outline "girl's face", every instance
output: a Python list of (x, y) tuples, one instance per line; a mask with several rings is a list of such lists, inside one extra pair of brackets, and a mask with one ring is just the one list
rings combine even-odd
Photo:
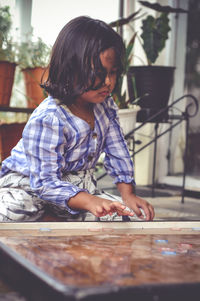
[[(99, 103), (103, 102), (106, 97), (112, 92), (115, 86), (117, 77), (117, 71), (115, 53), (114, 49), (110, 48), (100, 54), (100, 58), (102, 65), (105, 69), (107, 71), (107, 75), (106, 76), (105, 81), (102, 85), (98, 90), (90, 90), (84, 93), (78, 97), (77, 102), (82, 103), (83, 106), (83, 102), (88, 103)], [(95, 82), (95, 86), (97, 86), (101, 81), (98, 77)]]

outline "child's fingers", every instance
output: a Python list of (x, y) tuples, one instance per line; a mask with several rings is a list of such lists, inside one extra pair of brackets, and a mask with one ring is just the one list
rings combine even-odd
[(155, 216), (154, 208), (150, 205), (149, 209), (150, 209), (151, 216), (151, 220), (153, 220)]
[(114, 205), (113, 207), (113, 202), (112, 201), (108, 202), (106, 201), (102, 203), (104, 210), (108, 213), (106, 214), (111, 214), (115, 212), (116, 211)]
[(116, 202), (113, 202), (109, 204), (111, 211), (112, 209), (114, 213), (115, 212), (119, 210), (123, 211), (126, 207), (125, 205), (120, 203), (121, 202), (114, 201)]
[(100, 206), (100, 205), (96, 207), (96, 214), (94, 214), (98, 217), (106, 215), (107, 213), (102, 206)]
[(110, 202), (107, 201), (103, 202), (102, 203), (102, 204), (97, 206), (96, 209), (96, 214), (98, 217), (107, 215), (108, 214), (112, 215), (116, 210), (112, 203), (114, 202), (110, 201)]
[(143, 219), (144, 218), (143, 215), (142, 211), (140, 209), (137, 205), (133, 205), (135, 206), (132, 206), (132, 209), (137, 216), (139, 218)]
[(154, 219), (155, 215), (154, 207), (151, 205), (150, 204), (151, 211), (151, 215), (152, 221)]
[(131, 210), (126, 210), (126, 209), (122, 211), (120, 210), (117, 212), (119, 216), (123, 216), (121, 215), (126, 216), (134, 216), (134, 212)]
[[(120, 210), (122, 213), (125, 208), (125, 205), (124, 205), (120, 203), (115, 201), (115, 202), (112, 201), (108, 202), (106, 201), (102, 203), (102, 205), (104, 209), (107, 213), (108, 214), (112, 215), (115, 212), (117, 212), (117, 215)], [(120, 215), (124, 215), (122, 214), (124, 213), (120, 214)]]
[(140, 206), (143, 210), (146, 216), (146, 220), (153, 220), (154, 216), (154, 210), (152, 206), (147, 202), (146, 202)]
[[(146, 204), (141, 204), (143, 205), (139, 207), (142, 208), (146, 217), (145, 219), (148, 220), (153, 220), (154, 216), (154, 210), (152, 206), (148, 203), (144, 203)], [(142, 217), (141, 215), (140, 218), (144, 218), (144, 217), (140, 209), (139, 209), (141, 213)]]
[(127, 210), (125, 205), (118, 202), (113, 202), (112, 206), (114, 210), (115, 211), (116, 211), (119, 216), (124, 215), (133, 216), (134, 214), (131, 210)]
[[(146, 220), (150, 220), (151, 214), (147, 205), (142, 205), (138, 207), (140, 208), (139, 209), (141, 213), (141, 214), (140, 218), (144, 219), (145, 217)], [(143, 212), (141, 210), (142, 208)]]
[(148, 206), (144, 208), (144, 212), (146, 216), (146, 220), (151, 220), (151, 213)]

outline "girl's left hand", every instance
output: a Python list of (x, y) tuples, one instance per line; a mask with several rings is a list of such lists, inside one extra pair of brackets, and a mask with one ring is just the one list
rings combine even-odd
[[(124, 204), (125, 202), (126, 206), (133, 210), (135, 214), (136, 214), (138, 218), (144, 219), (148, 221), (153, 220), (153, 219), (155, 215), (153, 206), (145, 200), (139, 197), (132, 193), (128, 197), (127, 195), (125, 200), (124, 198)], [(145, 215), (145, 217), (144, 218), (143, 211)], [(143, 212), (141, 210), (142, 208)]]

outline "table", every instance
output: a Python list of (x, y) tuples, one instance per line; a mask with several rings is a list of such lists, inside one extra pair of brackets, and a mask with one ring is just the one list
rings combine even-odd
[(18, 289), (28, 298), (35, 300), (125, 300), (149, 301), (162, 300), (199, 300), (200, 292), (200, 221), (168, 222), (163, 221), (143, 222), (71, 222), (12, 223), (0, 224), (0, 257), (1, 273), (7, 281)]

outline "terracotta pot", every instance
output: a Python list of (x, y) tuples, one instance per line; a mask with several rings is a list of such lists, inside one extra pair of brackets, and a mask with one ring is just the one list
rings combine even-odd
[(9, 124), (4, 124), (0, 125), (0, 151), (1, 161), (2, 161), (9, 156), (12, 149), (15, 146), (22, 136), (22, 133), (26, 123), (13, 123)]
[(10, 105), (10, 100), (12, 92), (13, 85), (15, 72), (16, 65), (17, 64), (4, 61), (0, 61), (0, 106), (7, 107)]
[(44, 73), (45, 69), (47, 68), (37, 67), (35, 68), (28, 68), (23, 70), (24, 77), (25, 83), (26, 93), (27, 99), (27, 103), (29, 108), (34, 108), (38, 106), (44, 99), (47, 96), (45, 90), (40, 87), (40, 85), (42, 77), (43, 76), (43, 80), (44, 82), (47, 78), (47, 72)]

